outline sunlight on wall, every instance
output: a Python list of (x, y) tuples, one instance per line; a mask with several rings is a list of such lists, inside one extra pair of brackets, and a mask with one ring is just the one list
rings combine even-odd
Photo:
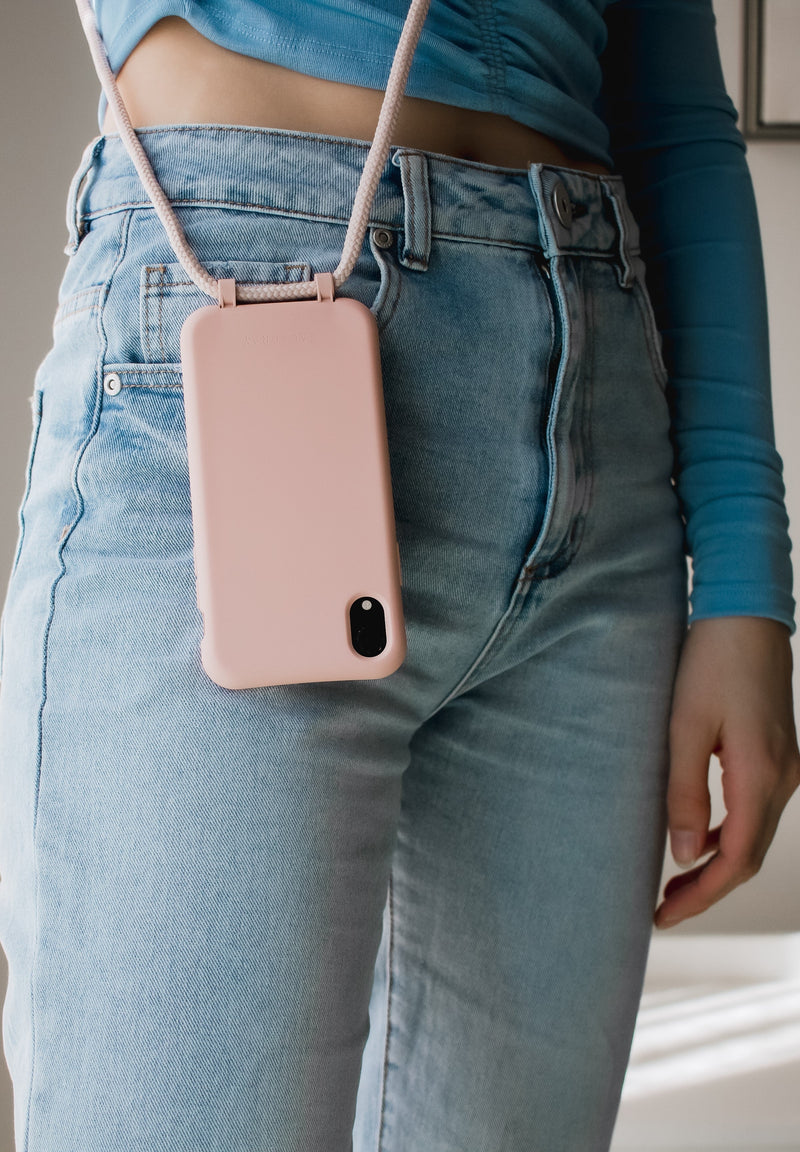
[(652, 939), (646, 976), (611, 1152), (800, 1152), (800, 932), (671, 935), (655, 932)]
[(677, 1088), (751, 1072), (800, 1060), (800, 977), (799, 973), (795, 978), (721, 990), (705, 990), (701, 985), (645, 995), (641, 1003), (628, 1071), (623, 1090), (623, 1100), (630, 1100)]

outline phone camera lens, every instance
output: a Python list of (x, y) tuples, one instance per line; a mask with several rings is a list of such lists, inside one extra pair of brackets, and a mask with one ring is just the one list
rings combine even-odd
[(385, 649), (387, 641), (384, 610), (379, 600), (370, 596), (361, 596), (354, 601), (350, 609), (350, 623), (351, 639), (354, 650), (365, 657), (373, 657), (378, 655)]

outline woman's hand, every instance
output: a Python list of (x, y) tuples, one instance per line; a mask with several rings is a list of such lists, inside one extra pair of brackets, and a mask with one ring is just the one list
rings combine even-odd
[[(683, 868), (713, 850), (714, 854), (708, 861), (672, 878), (665, 887), (664, 900), (655, 912), (654, 923), (662, 929), (701, 912), (758, 872), (776, 830), (783, 809), (800, 781), (800, 755), (796, 737), (791, 682), (793, 664), (789, 628), (777, 621), (762, 617), (735, 616), (699, 620), (690, 626), (682, 647), (675, 683), (669, 732), (670, 770), (667, 799), (672, 855)], [(708, 786), (709, 757), (713, 752), (720, 759), (726, 816), (720, 825), (709, 830), (711, 804)]]

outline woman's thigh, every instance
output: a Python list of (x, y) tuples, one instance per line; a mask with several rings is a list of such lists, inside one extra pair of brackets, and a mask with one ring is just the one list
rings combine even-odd
[[(10, 964), (3, 1026), (20, 1152), (138, 1148), (217, 1152), (347, 1152), (355, 1123), (356, 1149), (501, 1149), (603, 1147), (627, 1053), (643, 969), (662, 841), (666, 714), (686, 604), (681, 528), (669, 475), (668, 414), (640, 289), (621, 286), (612, 252), (554, 254), (545, 273), (530, 229), (553, 209), (497, 168), (431, 158), (384, 172), (381, 201), (353, 273), (340, 289), (371, 307), (378, 322), (409, 655), (398, 671), (383, 679), (225, 690), (202, 671), (178, 338), (183, 317), (208, 301), (183, 275), (147, 202), (102, 201), (125, 165), (111, 138), (62, 287), (52, 347), (36, 375), (32, 437), (18, 543), (4, 608), (0, 694), (0, 936)], [(254, 202), (256, 180), (232, 134), (150, 133), (151, 155), (214, 151), (206, 186), (171, 187), (197, 255), (213, 272), (254, 280), (304, 279), (337, 266), (365, 148), (302, 134), (253, 132), (260, 161), (296, 161), (308, 200)], [(424, 178), (433, 228), (408, 214)], [(572, 191), (599, 211), (598, 184), (575, 176)], [(488, 236), (480, 232), (488, 195), (496, 196)], [(233, 190), (219, 202), (219, 165)], [(308, 155), (326, 160), (308, 176)]]

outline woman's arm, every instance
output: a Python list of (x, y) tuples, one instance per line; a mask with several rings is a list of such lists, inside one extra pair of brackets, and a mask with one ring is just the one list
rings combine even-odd
[[(800, 781), (800, 764), (792, 702), (790, 634), (795, 630), (790, 550), (781, 461), (775, 447), (771, 397), (766, 288), (755, 198), (735, 109), (724, 87), (711, 0), (618, 0), (607, 8), (608, 45), (601, 61), (604, 79), (599, 110), (609, 127), (612, 153), (640, 228), (649, 289), (663, 339), (675, 456), (674, 477), (693, 567), (690, 626), (680, 658), (670, 720), (670, 772), (667, 801), (673, 856), (684, 866), (713, 851), (709, 861), (670, 880), (654, 921), (662, 928), (703, 911), (759, 870), (783, 809)], [(710, 831), (709, 758), (716, 753), (722, 766), (726, 818)]]
[(662, 336), (675, 450), (675, 482), (686, 527), (687, 549), (693, 560), (692, 619), (735, 614), (769, 616), (795, 629), (790, 550), (781, 461), (775, 447), (771, 399), (766, 287), (755, 198), (735, 109), (724, 88), (711, 0), (618, 0), (607, 8), (608, 44), (601, 61), (604, 75), (601, 112), (610, 129), (612, 155), (624, 179), (632, 209), (639, 223), (648, 284)]

